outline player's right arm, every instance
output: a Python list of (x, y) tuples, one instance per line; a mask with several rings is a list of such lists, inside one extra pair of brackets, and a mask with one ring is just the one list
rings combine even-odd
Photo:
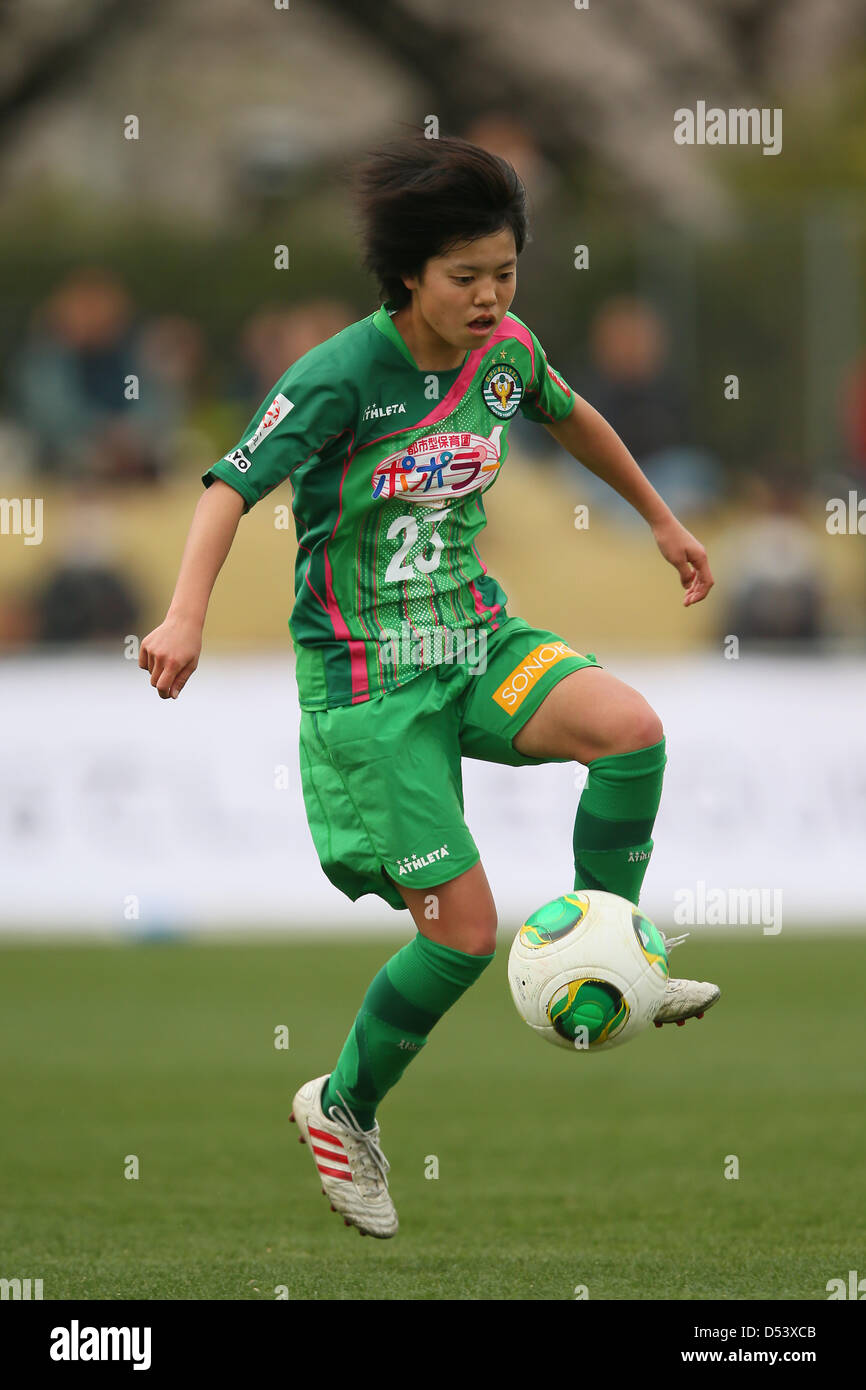
[(245, 504), (244, 498), (226, 482), (216, 479), (198, 501), (188, 535), (174, 592), (165, 620), (142, 640), (138, 666), (149, 671), (152, 684), (162, 699), (176, 698), (197, 666), (201, 650), (203, 629), (208, 603), (218, 574), (231, 548)]
[(198, 665), (206, 611), (214, 583), (232, 545), (241, 516), (305, 463), (315, 463), (323, 447), (352, 428), (358, 408), (354, 365), (333, 356), (332, 339), (300, 357), (280, 379), (249, 422), (239, 444), (201, 475), (206, 491), (199, 500), (188, 535), (175, 591), (165, 621), (142, 641), (138, 665), (148, 670), (161, 699), (175, 698)]

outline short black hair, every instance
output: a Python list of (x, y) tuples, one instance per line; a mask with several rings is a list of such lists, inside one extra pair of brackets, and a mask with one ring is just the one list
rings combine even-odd
[(511, 227), (518, 255), (529, 236), (525, 188), (510, 162), (456, 136), (431, 139), (416, 135), (401, 138), (370, 152), (354, 173), (352, 188), (363, 249), (363, 265), (376, 277), (382, 298), (402, 309), (412, 298), (401, 277), (419, 275), (428, 259), (483, 236)]

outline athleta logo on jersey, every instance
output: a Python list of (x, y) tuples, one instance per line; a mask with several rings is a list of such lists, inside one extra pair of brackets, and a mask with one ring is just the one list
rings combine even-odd
[(509, 365), (494, 365), (488, 369), (482, 381), (482, 395), (487, 406), (494, 415), (501, 419), (511, 419), (517, 411), (524, 391), (522, 378), (515, 368)]
[(406, 413), (406, 406), (405, 402), (397, 402), (382, 406), (371, 404), (365, 409), (362, 419), (365, 421), (394, 415)]
[(410, 502), (456, 496), (490, 486), (500, 466), (499, 444), (502, 426), (496, 426), (489, 437), (467, 432), (452, 432), (426, 435), (376, 464), (372, 477), (372, 498), (387, 500), (399, 497)]
[(271, 403), (253, 435), (243, 446), (250, 453), (254, 452), (257, 447), (279, 421), (294, 408), (294, 403), (288, 400), (283, 394), (279, 392)]

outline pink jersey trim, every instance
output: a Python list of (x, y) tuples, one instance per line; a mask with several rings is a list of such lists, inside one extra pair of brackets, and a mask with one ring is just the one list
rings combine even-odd
[(433, 409), (429, 415), (416, 423), (377, 437), (365, 444), (364, 449), (411, 430), (431, 427), (447, 417), (464, 394), (469, 383), (477, 372), (480, 362), (494, 343), (516, 338), (528, 349), (531, 358), (533, 380), (535, 375), (535, 355), (531, 337), (527, 329), (506, 313), (502, 322), (484, 346), (471, 351), (458, 377), (446, 395)]
[[(498, 603), (490, 607), (483, 602), (482, 596), (474, 580), (470, 581), (470, 589), (473, 595), (476, 613), (482, 614), (487, 610), (491, 618), (502, 609)], [(497, 622), (492, 624), (493, 629), (499, 626)]]
[[(515, 337), (526, 347), (530, 354), (532, 369), (531, 380), (535, 379), (535, 354), (531, 336), (527, 328), (507, 313), (502, 324), (490, 341), (501, 340), (508, 337)], [(502, 331), (507, 323), (511, 327), (508, 333)]]
[[(327, 606), (310, 582), (309, 577), (309, 562), (305, 574), (305, 582), (307, 586), (313, 594), (317, 601), (327, 615), (328, 611)], [(299, 548), (307, 552), (312, 559), (312, 551), (302, 543), (298, 542)]]
[(354, 437), (354, 432), (350, 439), (339, 488), (339, 505), (334, 527), (323, 548), (327, 602), (335, 637), (347, 642), (350, 656), (350, 666), (352, 686), (352, 704), (369, 699), (369, 685), (366, 661), (366, 644), (360, 639), (352, 638), (334, 593), (331, 564), (327, 553), (329, 541), (334, 538), (342, 516), (342, 493), (345, 480), (352, 458), (351, 448)]

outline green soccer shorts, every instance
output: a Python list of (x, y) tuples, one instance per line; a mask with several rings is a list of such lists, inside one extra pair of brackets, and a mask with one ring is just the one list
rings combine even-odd
[(569, 760), (526, 757), (513, 748), (514, 737), (560, 679), (586, 666), (599, 664), (593, 654), (582, 656), (555, 634), (513, 616), (487, 635), (485, 652), (480, 639), (467, 660), (444, 660), (391, 692), (359, 704), (301, 713), (299, 752), (304, 803), (315, 847), (327, 878), (352, 900), (375, 892), (397, 910), (407, 906), (391, 879), (412, 888), (430, 888), (459, 876), (479, 861), (480, 853), (465, 822), (461, 758), (466, 757), (515, 766)]

